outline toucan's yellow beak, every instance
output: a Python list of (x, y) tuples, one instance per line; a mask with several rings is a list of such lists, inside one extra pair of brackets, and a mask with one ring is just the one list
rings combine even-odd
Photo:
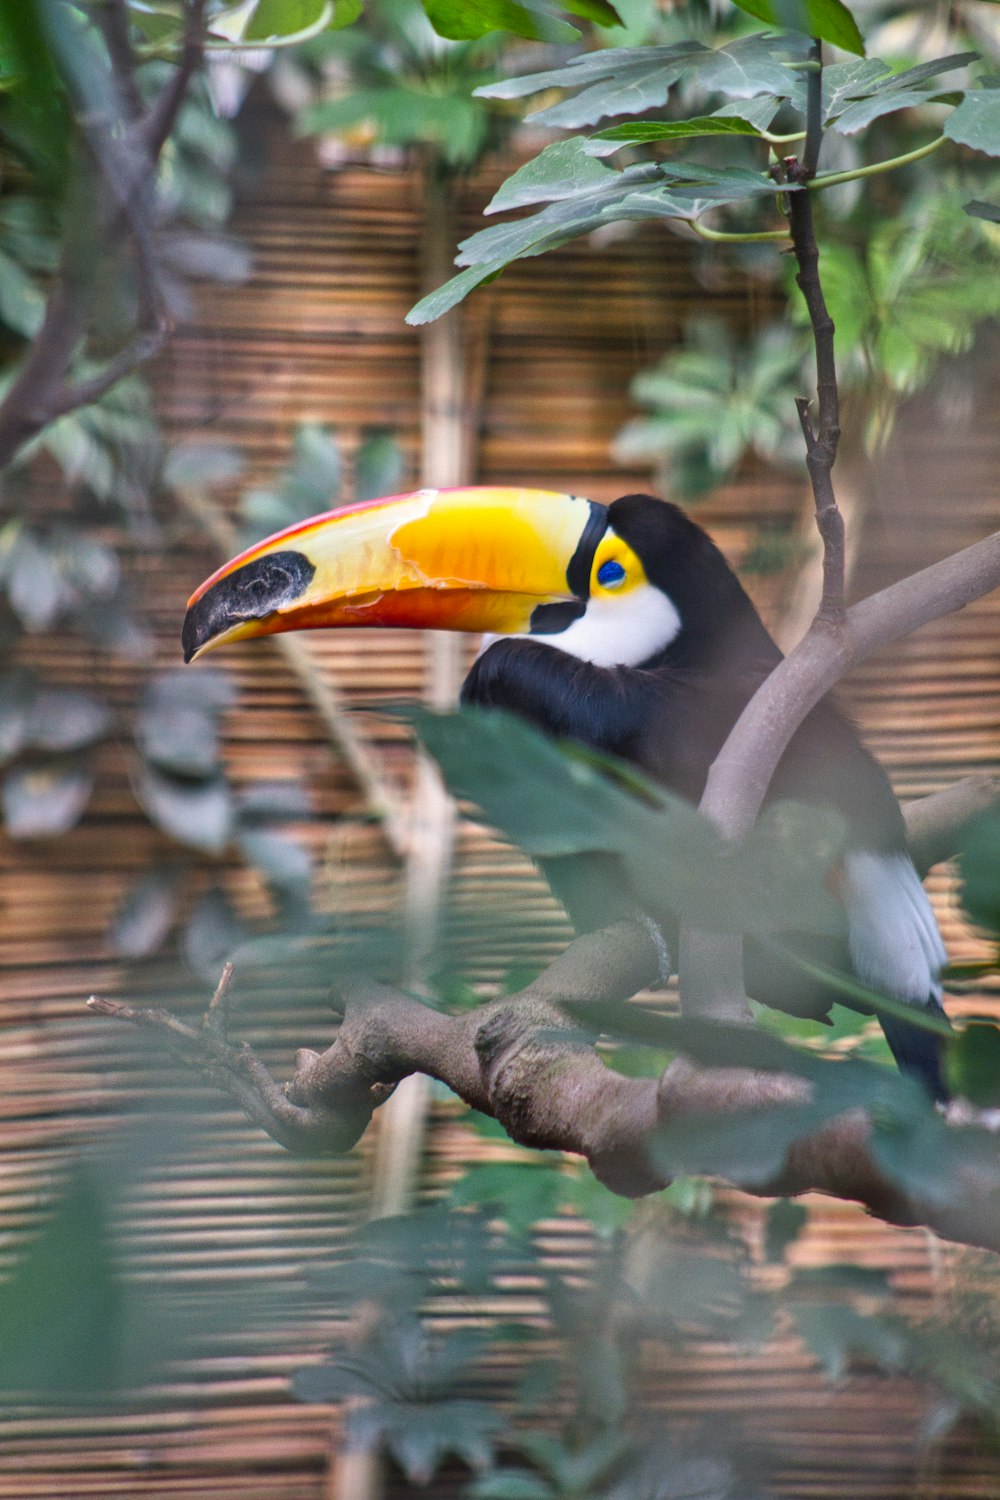
[(445, 490), (426, 490), (353, 505), (312, 518), (254, 546), (219, 569), (190, 598), (182, 632), (185, 660), (224, 643), (280, 632), (332, 626), (398, 626), (507, 634), (527, 631), (537, 607), (587, 597), (592, 550), (604, 529), (605, 509), (585, 499), (554, 492), (486, 486)]

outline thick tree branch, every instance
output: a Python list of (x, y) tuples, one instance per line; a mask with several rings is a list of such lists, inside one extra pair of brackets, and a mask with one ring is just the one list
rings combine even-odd
[(815, 704), (855, 666), (878, 650), (927, 623), (960, 609), (1000, 586), (1000, 531), (882, 590), (848, 609), (842, 622), (817, 621), (800, 643), (768, 677), (738, 720), (710, 771), (701, 808), (729, 839), (743, 838), (755, 821), (776, 766), (795, 731)]
[[(739, 1115), (737, 1131), (753, 1111), (801, 1105), (810, 1087), (802, 1078), (738, 1069), (702, 1069), (678, 1058), (658, 1080), (625, 1078), (607, 1067), (563, 1007), (580, 1017), (588, 1002), (624, 1001), (657, 976), (658, 955), (647, 930), (627, 922), (579, 938), (525, 990), (456, 1016), (444, 1015), (389, 987), (367, 982), (350, 986), (338, 999), (342, 1020), (334, 1043), (323, 1053), (303, 1049), (297, 1054), (295, 1075), (282, 1089), (249, 1047), (230, 1044), (226, 1036), (227, 975), (198, 1027), (165, 1013), (92, 998), (92, 1010), (157, 1030), (178, 1055), (232, 1095), (253, 1120), (293, 1152), (315, 1154), (346, 1149), (361, 1136), (376, 1109), (403, 1077), (418, 1071), (442, 1081), (473, 1106), (499, 1120), (514, 1140), (529, 1146), (578, 1152), (607, 1186), (628, 1197), (654, 1191), (666, 1183), (650, 1152), (657, 1126), (699, 1116)], [(860, 1202), (888, 1222), (926, 1225), (953, 1239), (1000, 1251), (1000, 1153), (994, 1136), (977, 1129), (966, 1137), (972, 1149), (945, 1199), (910, 1196), (885, 1177), (871, 1148), (872, 1121), (853, 1110), (794, 1144), (779, 1175), (770, 1181), (735, 1183), (762, 1196), (818, 1191)], [(935, 859), (976, 811), (997, 799), (1000, 783), (973, 778), (907, 809), (917, 848)]]

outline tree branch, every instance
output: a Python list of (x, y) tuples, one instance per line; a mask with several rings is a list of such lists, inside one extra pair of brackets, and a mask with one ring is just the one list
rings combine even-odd
[(150, 110), (142, 126), (141, 139), (149, 159), (153, 162), (157, 160), (172, 130), (192, 78), (202, 60), (204, 49), (204, 20), (206, 0), (189, 0), (180, 55), (175, 71)]
[(92, 13), (101, 32), (122, 103), (122, 112), (129, 123), (134, 123), (143, 114), (143, 106), (135, 75), (136, 60), (129, 33), (129, 21), (126, 0), (105, 0), (93, 8)]
[(804, 190), (787, 194), (787, 211), (792, 244), (798, 267), (796, 280), (805, 300), (811, 325), (816, 356), (818, 429), (814, 429), (807, 398), (797, 398), (796, 406), (806, 446), (806, 463), (814, 495), (816, 520), (823, 544), (823, 588), (818, 618), (836, 620), (843, 616), (845, 600), (845, 544), (843, 520), (837, 504), (831, 476), (840, 440), (839, 397), (834, 348), (834, 324), (825, 302), (819, 272), (819, 251), (815, 232), (813, 195), (805, 189), (816, 173), (822, 140), (822, 45), (817, 39), (812, 44), (811, 70), (807, 76), (807, 131), (801, 160), (792, 157), (785, 160), (786, 179)]
[(939, 792), (913, 802), (904, 809), (908, 842), (912, 859), (922, 878), (932, 866), (952, 857), (955, 851), (956, 841), (975, 818), (1000, 803), (1000, 774), (968, 777)]
[(882, 590), (848, 609), (841, 623), (818, 620), (795, 649), (773, 671), (740, 716), (709, 773), (701, 808), (729, 839), (743, 838), (755, 821), (777, 764), (795, 731), (812, 708), (849, 670), (878, 650), (927, 623), (959, 609), (1000, 586), (1000, 531)]
[(112, 104), (121, 103), (123, 114), (111, 121), (80, 120), (85, 138), (105, 186), (100, 198), (105, 232), (113, 239), (126, 230), (133, 246), (137, 283), (140, 327), (124, 348), (91, 377), (73, 382), (67, 377), (86, 330), (86, 289), (79, 267), (92, 252), (78, 226), (67, 239), (41, 329), (29, 349), (19, 372), (0, 405), (0, 468), (6, 467), (23, 445), (37, 436), (50, 422), (92, 402), (161, 349), (170, 331), (159, 292), (150, 212), (156, 163), (174, 124), (192, 76), (202, 57), (205, 0), (192, 0), (188, 8), (181, 56), (176, 70), (146, 116), (140, 118), (132, 51), (121, 0), (112, 0), (98, 12), (110, 66), (109, 93)]
[[(740, 1129), (755, 1111), (801, 1105), (810, 1087), (802, 1078), (742, 1069), (702, 1069), (677, 1058), (659, 1079), (631, 1079), (610, 1070), (562, 1006), (584, 1015), (587, 1002), (623, 1002), (657, 975), (658, 956), (646, 929), (626, 922), (577, 939), (526, 989), (456, 1016), (443, 1015), (393, 988), (368, 982), (352, 985), (338, 998), (342, 1019), (335, 1041), (324, 1053), (301, 1049), (292, 1079), (281, 1088), (248, 1046), (231, 1045), (226, 1038), (227, 974), (198, 1027), (160, 1010), (141, 1010), (119, 1002), (91, 999), (91, 1010), (157, 1030), (186, 1064), (204, 1072), (280, 1143), (301, 1154), (346, 1150), (362, 1135), (374, 1111), (403, 1077), (418, 1071), (444, 1082), (472, 1106), (497, 1118), (514, 1140), (530, 1147), (578, 1152), (608, 1187), (625, 1196), (639, 1196), (665, 1186), (666, 1178), (652, 1160), (650, 1145), (658, 1126), (697, 1116), (739, 1115), (732, 1128)], [(1000, 1151), (991, 1133), (976, 1129), (967, 1138), (976, 1146), (945, 1199), (910, 1196), (884, 1175), (872, 1151), (870, 1119), (852, 1110), (793, 1144), (779, 1175), (767, 1182), (735, 1182), (757, 1196), (792, 1195), (814, 1190), (859, 1202), (890, 1223), (926, 1225), (955, 1240), (1000, 1251)], [(986, 778), (965, 781), (907, 809), (916, 843), (936, 855), (975, 812), (1000, 796), (1000, 782)]]

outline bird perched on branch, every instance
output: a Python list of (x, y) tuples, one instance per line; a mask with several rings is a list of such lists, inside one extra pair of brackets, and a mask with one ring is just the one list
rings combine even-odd
[[(694, 804), (700, 799), (709, 769), (741, 711), (782, 656), (740, 582), (710, 537), (676, 506), (644, 494), (628, 494), (606, 507), (579, 497), (527, 489), (477, 487), (417, 492), (353, 505), (306, 521), (249, 549), (217, 571), (191, 597), (183, 629), (185, 660), (219, 644), (286, 631), (333, 626), (421, 627), (484, 633), (484, 644), (462, 689), (463, 702), (514, 711), (551, 735), (621, 758)], [(846, 844), (827, 880), (843, 911), (843, 931), (826, 942), (820, 957), (869, 988), (927, 1013), (942, 1015), (940, 971), (946, 956), (929, 901), (907, 851), (903, 819), (886, 774), (833, 703), (825, 698), (804, 720), (781, 759), (767, 795), (835, 809), (846, 825)], [(865, 1009), (827, 977), (809, 976), (749, 941), (746, 955), (747, 991), (767, 1004), (823, 1018), (835, 999)], [(595, 901), (592, 863), (582, 879), (578, 857), (546, 861), (546, 873), (579, 930), (601, 926), (621, 914), (613, 867)], [(940, 1038), (932, 1032), (880, 1011), (879, 1019), (900, 1067), (920, 1077), (936, 1099), (947, 1097), (940, 1066)]]

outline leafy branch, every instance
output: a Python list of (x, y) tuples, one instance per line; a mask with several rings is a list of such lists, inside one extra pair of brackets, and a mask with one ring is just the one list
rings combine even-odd
[[(172, 76), (144, 112), (139, 109), (139, 93), (125, 16), (115, 7), (105, 16), (102, 31), (106, 43), (105, 78), (88, 77), (89, 55), (77, 68), (69, 61), (73, 40), (61, 19), (52, 19), (50, 35), (41, 24), (24, 32), (31, 49), (24, 76), (15, 80), (15, 90), (30, 89), (44, 70), (46, 85), (86, 98), (100, 95), (104, 102), (100, 110), (76, 109), (81, 154), (97, 170), (99, 232), (113, 244), (129, 244), (137, 289), (138, 328), (124, 346), (85, 378), (74, 379), (71, 372), (87, 328), (88, 268), (93, 254), (85, 222), (67, 236), (40, 330), (0, 406), (0, 469), (8, 464), (22, 447), (58, 418), (93, 402), (162, 348), (169, 330), (153, 247), (154, 208), (150, 185), (159, 156), (171, 132), (202, 54), (206, 0), (188, 0), (180, 55)], [(123, 115), (116, 114), (114, 100), (124, 100)]]

